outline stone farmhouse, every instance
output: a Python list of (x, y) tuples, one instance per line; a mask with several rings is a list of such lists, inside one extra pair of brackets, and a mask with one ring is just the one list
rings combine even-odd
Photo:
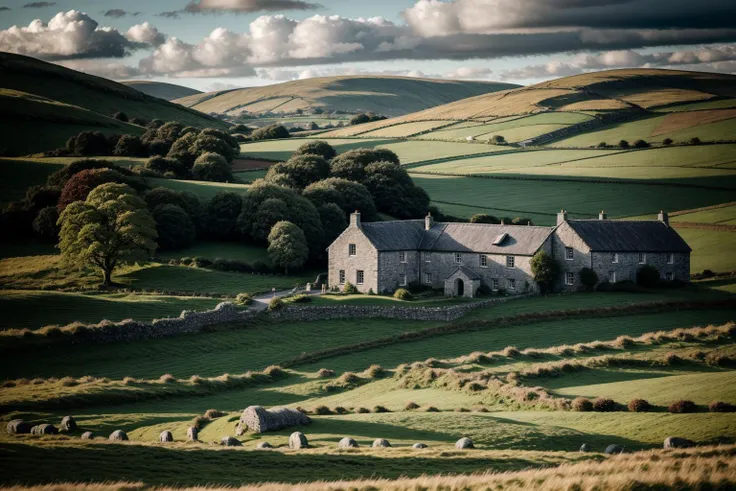
[(638, 269), (646, 264), (656, 267), (664, 279), (688, 281), (690, 268), (690, 247), (669, 224), (667, 213), (660, 212), (658, 220), (642, 221), (608, 220), (603, 211), (597, 219), (581, 220), (568, 218), (567, 212), (561, 210), (554, 227), (501, 224), (445, 223), (435, 222), (430, 214), (423, 220), (410, 220), (361, 223), (360, 212), (352, 213), (349, 227), (328, 247), (329, 263), (328, 286), (342, 288), (346, 282), (352, 283), (361, 292), (388, 293), (415, 281), (444, 291), (447, 296), (475, 297), (482, 284), (493, 291), (503, 290), (510, 294), (532, 293), (538, 291), (531, 269), (531, 258), (542, 249), (556, 259), (561, 269), (556, 291), (574, 291), (582, 289), (579, 273), (584, 266), (593, 269), (601, 282), (635, 281)]

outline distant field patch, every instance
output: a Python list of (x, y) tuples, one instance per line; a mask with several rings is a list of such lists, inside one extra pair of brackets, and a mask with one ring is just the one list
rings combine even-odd
[(693, 90), (679, 89), (671, 89), (650, 90), (621, 96), (620, 99), (625, 101), (647, 109), (653, 107), (685, 102), (694, 102), (705, 101), (714, 97), (713, 94)]
[(423, 121), (421, 122), (407, 123), (385, 127), (370, 131), (366, 133), (361, 133), (361, 136), (372, 137), (406, 137), (438, 127), (447, 125), (448, 121)]
[(658, 127), (652, 132), (652, 136), (657, 136), (715, 122), (736, 118), (736, 109), (725, 109), (721, 110), (700, 111), (692, 112), (680, 112), (667, 115)]
[(236, 192), (243, 195), (247, 190), (249, 186), (245, 184), (231, 183), (225, 183), (202, 181), (181, 180), (161, 178), (149, 178), (154, 187), (160, 186), (178, 191), (186, 191), (194, 193), (202, 201), (206, 201), (210, 199), (219, 192), (224, 191)]
[(272, 166), (275, 162), (268, 160), (251, 159), (243, 158), (241, 159), (235, 159), (232, 164), (232, 168), (233, 172), (239, 172), (255, 170), (266, 169)]
[(670, 221), (675, 223), (680, 222), (690, 222), (716, 224), (736, 224), (736, 204), (731, 205), (707, 210), (706, 210), (689, 213), (679, 214), (670, 218)]
[(684, 104), (679, 104), (671, 106), (662, 107), (652, 109), (656, 112), (669, 112), (692, 111), (711, 109), (719, 109), (736, 108), (736, 98), (732, 98), (730, 99), (721, 99), (711, 100), (704, 102), (700, 102)]
[(244, 158), (283, 161), (287, 160), (297, 148), (304, 144), (319, 140), (327, 141), (340, 153), (353, 149), (360, 148), (372, 148), (396, 142), (398, 140), (390, 139), (330, 139), (317, 137), (315, 138), (293, 138), (241, 144), (241, 154)]
[(576, 102), (560, 107), (557, 111), (608, 111), (628, 109), (632, 106), (616, 99), (591, 99), (588, 100)]
[(243, 261), (251, 263), (257, 261), (261, 261), (266, 263), (270, 263), (266, 247), (236, 242), (212, 241), (200, 240), (190, 247), (176, 251), (158, 251), (155, 256), (165, 259), (178, 259), (184, 257), (194, 258), (195, 257), (204, 258), (212, 260), (219, 258)]
[(674, 227), (693, 250), (691, 261), (691, 272), (696, 273), (708, 269), (718, 272), (736, 271), (736, 237), (736, 232), (682, 228), (678, 228), (675, 222)]
[[(680, 188), (657, 185), (650, 186), (638, 184), (594, 182), (585, 182), (526, 179), (495, 179), (447, 176), (434, 176), (411, 173), (413, 180), (428, 192), (432, 200), (452, 204), (463, 204), (479, 208), (515, 210), (507, 213), (512, 216), (537, 213), (547, 213), (554, 214), (556, 210), (566, 209), (576, 218), (586, 218), (595, 217), (601, 209), (605, 209), (611, 217), (624, 217), (651, 214), (663, 209), (672, 210), (694, 208), (732, 201), (733, 191), (707, 190), (692, 188)], [(459, 216), (468, 217), (477, 212), (468, 207), (468, 212)], [(552, 224), (556, 219), (551, 215), (542, 225)], [(455, 212), (463, 211), (456, 207)]]

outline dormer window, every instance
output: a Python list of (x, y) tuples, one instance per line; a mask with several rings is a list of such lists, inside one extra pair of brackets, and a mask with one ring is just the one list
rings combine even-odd
[(349, 256), (356, 256), (356, 244), (349, 244)]

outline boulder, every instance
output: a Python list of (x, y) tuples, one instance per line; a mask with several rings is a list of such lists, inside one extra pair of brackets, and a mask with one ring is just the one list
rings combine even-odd
[(221, 438), (220, 444), (223, 446), (242, 446), (242, 444), (239, 440), (234, 437), (228, 436), (226, 436)]
[(592, 449), (590, 445), (586, 443), (585, 443), (583, 444), (582, 444), (579, 451), (582, 452), (588, 452), (592, 451)]
[(475, 448), (473, 442), (470, 438), (464, 437), (463, 437), (456, 442), (455, 447), (458, 449), (473, 449)]
[(239, 426), (244, 433), (247, 430), (258, 434), (269, 431), (273, 431), (295, 426), (311, 424), (311, 420), (307, 415), (295, 409), (287, 408), (275, 408), (268, 410), (260, 406), (250, 406), (243, 411), (240, 419)]
[(93, 432), (89, 431), (87, 431), (82, 434), (80, 438), (83, 439), (93, 440), (94, 439), (94, 435)]
[(358, 448), (359, 446), (358, 444), (353, 438), (349, 437), (343, 437), (338, 443), (338, 448)]
[(412, 447), (412, 448), (417, 449), (425, 449), (429, 447), (426, 444), (422, 443), (415, 443)]
[(31, 428), (31, 434), (38, 436), (45, 435), (54, 435), (59, 433), (58, 429), (54, 425), (48, 424), (40, 424)]
[(62, 419), (60, 427), (61, 431), (66, 432), (71, 432), (76, 431), (78, 427), (75, 419), (71, 416), (66, 416)]
[(256, 445), (256, 449), (271, 449), (274, 447), (268, 442), (260, 442)]
[(172, 433), (167, 430), (165, 430), (160, 433), (159, 438), (159, 442), (163, 443), (174, 442), (174, 438)]
[(31, 433), (32, 425), (26, 422), (21, 419), (16, 419), (11, 421), (7, 425), (6, 430), (8, 434), (26, 434)]
[(391, 447), (391, 445), (389, 441), (385, 439), (381, 438), (374, 440), (373, 444), (372, 445), (373, 448), (386, 447)]
[(689, 448), (695, 446), (695, 442), (688, 439), (677, 437), (667, 437), (664, 441), (664, 449), (675, 448)]
[(128, 441), (128, 435), (122, 430), (115, 430), (110, 434), (109, 439), (111, 441)]
[(303, 433), (299, 432), (295, 432), (290, 435), (289, 440), (289, 447), (292, 449), (301, 449), (309, 447), (308, 441), (306, 437)]
[(198, 441), (198, 429), (195, 427), (189, 427), (187, 430), (187, 437), (189, 441)]
[(613, 454), (619, 454), (624, 452), (624, 447), (619, 445), (613, 444), (611, 444), (605, 449), (605, 453), (610, 455)]

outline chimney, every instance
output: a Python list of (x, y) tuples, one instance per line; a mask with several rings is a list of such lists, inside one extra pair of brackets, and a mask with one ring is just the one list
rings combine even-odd
[(607, 214), (602, 210), (599, 214), (599, 220), (606, 220), (607, 218)]
[(660, 211), (658, 215), (658, 220), (662, 222), (667, 226), (669, 226), (669, 219), (668, 214), (663, 211)]
[(425, 230), (430, 230), (434, 225), (435, 224), (433, 216), (429, 212), (425, 218)]
[(561, 210), (557, 215), (557, 225), (561, 225), (563, 222), (567, 222), (567, 213), (565, 210)]
[(353, 227), (362, 228), (361, 225), (361, 215), (360, 213), (357, 209), (355, 212), (350, 215), (350, 226)]

